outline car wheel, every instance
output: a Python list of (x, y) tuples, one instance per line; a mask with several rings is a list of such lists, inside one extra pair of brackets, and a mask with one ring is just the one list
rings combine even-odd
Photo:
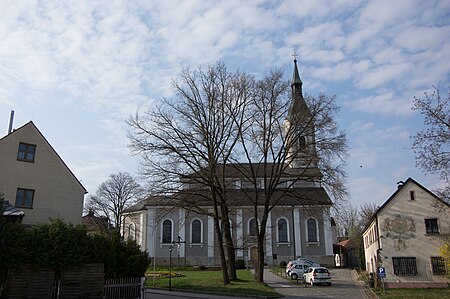
[(294, 280), (296, 280), (298, 277), (298, 275), (294, 273), (291, 275), (291, 279)]
[(310, 281), (310, 285), (313, 286), (314, 286), (314, 283), (312, 279)]

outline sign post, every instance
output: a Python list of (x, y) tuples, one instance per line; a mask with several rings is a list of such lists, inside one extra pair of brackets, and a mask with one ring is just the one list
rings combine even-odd
[(382, 279), (383, 292), (385, 295), (385, 286), (384, 282), (386, 277), (386, 272), (384, 267), (378, 267), (378, 277)]

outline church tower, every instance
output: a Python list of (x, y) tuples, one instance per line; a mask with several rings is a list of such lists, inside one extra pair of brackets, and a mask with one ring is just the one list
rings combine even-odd
[(288, 154), (288, 159), (291, 168), (315, 168), (317, 171), (318, 162), (318, 158), (316, 150), (315, 136), (314, 117), (304, 99), (302, 91), (302, 81), (301, 81), (297, 65), (297, 60), (294, 58), (294, 71), (291, 86), (292, 100), (284, 126), (285, 126), (286, 140), (286, 146)]

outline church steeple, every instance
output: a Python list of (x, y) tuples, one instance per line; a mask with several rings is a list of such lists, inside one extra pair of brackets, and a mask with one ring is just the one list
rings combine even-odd
[[(288, 115), (288, 119), (292, 122), (294, 119), (307, 116), (306, 117), (310, 116), (310, 111), (305, 102), (302, 91), (302, 82), (299, 73), (297, 63), (297, 59), (294, 59), (294, 67), (293, 76), (291, 84), (292, 94), (292, 100), (289, 111)], [(294, 54), (295, 57), (298, 54)]]
[(300, 78), (300, 77), (297, 65), (297, 59), (294, 59), (294, 69), (292, 81), (291, 86), (293, 95), (297, 93), (302, 94), (302, 84), (303, 84)]
[(297, 63), (297, 59), (294, 59), (294, 69), (292, 81), (291, 83), (292, 95), (291, 103), (285, 123), (285, 130), (287, 135), (286, 144), (289, 154), (293, 157), (289, 159), (291, 168), (316, 168), (318, 175), (320, 172), (317, 167), (318, 160), (315, 145), (315, 139), (314, 118), (311, 111), (306, 103), (302, 93), (302, 82), (299, 73)]

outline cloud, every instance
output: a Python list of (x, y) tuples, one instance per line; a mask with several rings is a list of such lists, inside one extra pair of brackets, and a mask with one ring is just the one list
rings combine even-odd
[(353, 101), (349, 104), (354, 110), (361, 111), (371, 114), (376, 113), (387, 115), (408, 116), (412, 114), (411, 110), (410, 99), (406, 99), (402, 97), (397, 95), (392, 91), (388, 91), (381, 94), (370, 96)]
[(423, 51), (429, 49), (435, 49), (439, 48), (442, 44), (446, 43), (448, 36), (450, 36), (450, 26), (436, 27), (415, 26), (411, 26), (411, 27), (401, 31), (395, 36), (394, 43), (398, 48), (403, 48), (410, 52), (414, 52)]
[(360, 87), (369, 89), (374, 88), (384, 87), (390, 83), (397, 81), (407, 80), (408, 74), (411, 74), (415, 68), (414, 64), (410, 63), (401, 63), (397, 64), (388, 64), (380, 65), (372, 69), (368, 69), (365, 73), (361, 74), (361, 77), (357, 79), (357, 83)]
[(365, 132), (370, 130), (374, 128), (375, 124), (372, 122), (355, 121), (351, 123), (350, 130), (353, 132)]

